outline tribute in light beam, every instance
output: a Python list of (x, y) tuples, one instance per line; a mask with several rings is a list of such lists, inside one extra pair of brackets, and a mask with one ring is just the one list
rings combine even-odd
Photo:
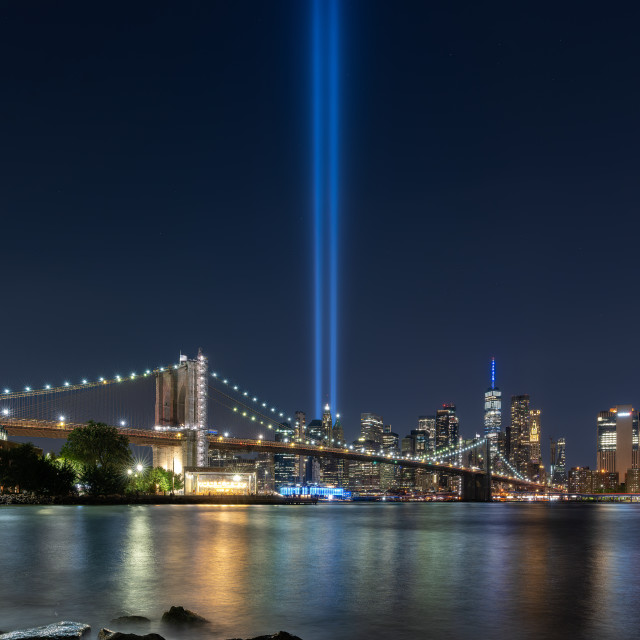
[(314, 0), (312, 13), (313, 109), (314, 249), (314, 305), (315, 411), (318, 416), (322, 414), (323, 395), (328, 393), (331, 405), (338, 407), (338, 221), (339, 129), (338, 125), (339, 97), (339, 35), (338, 0)]

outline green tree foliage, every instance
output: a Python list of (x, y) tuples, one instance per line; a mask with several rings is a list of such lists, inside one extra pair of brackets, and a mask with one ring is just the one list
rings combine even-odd
[(119, 432), (117, 428), (101, 423), (90, 421), (84, 426), (74, 429), (69, 435), (66, 442), (61, 451), (62, 456), (85, 467), (97, 467), (115, 469), (121, 469), (131, 462), (131, 455), (128, 438)]
[(80, 473), (80, 482), (86, 489), (90, 495), (110, 495), (121, 494), (125, 492), (127, 485), (127, 479), (122, 470), (118, 470), (111, 467), (99, 467), (95, 465), (86, 465)]
[(117, 428), (101, 423), (90, 421), (85, 426), (74, 429), (69, 435), (67, 441), (61, 451), (61, 455), (76, 467), (80, 481), (92, 495), (123, 493), (127, 485), (126, 469), (132, 460), (128, 437), (119, 432)]
[(183, 482), (181, 474), (175, 474), (171, 471), (166, 470), (160, 467), (146, 469), (141, 472), (133, 473), (129, 476), (129, 481), (127, 491), (131, 492), (152, 493), (165, 493), (183, 488)]
[(74, 469), (68, 462), (52, 457), (43, 458), (31, 443), (27, 443), (14, 448), (0, 451), (0, 484), (4, 491), (24, 491), (54, 495), (67, 495), (72, 492), (76, 475)]

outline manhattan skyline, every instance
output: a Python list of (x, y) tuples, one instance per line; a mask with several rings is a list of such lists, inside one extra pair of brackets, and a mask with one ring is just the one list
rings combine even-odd
[[(528, 394), (541, 413), (543, 459), (548, 465), (548, 437), (566, 436), (568, 465), (595, 463), (596, 413), (617, 404), (640, 404), (640, 387), (634, 368), (637, 264), (632, 240), (638, 232), (636, 85), (632, 83), (638, 51), (633, 19), (586, 2), (580, 8), (464, 5), (464, 10), (409, 2), (399, 4), (354, 2), (340, 5), (341, 45), (339, 381), (340, 412), (348, 440), (356, 436), (362, 411), (378, 414), (400, 434), (417, 426), (417, 419), (450, 401), (456, 404), (462, 435), (482, 434), (488, 362), (496, 357), (505, 429), (510, 396)], [(213, 366), (292, 413), (301, 408), (313, 419), (313, 257), (310, 6), (303, 3), (190, 5), (185, 11), (163, 2), (127, 7), (127, 18), (76, 2), (57, 7), (9, 5), (1, 29), (7, 72), (2, 130), (6, 348), (0, 371), (0, 385), (22, 386), (109, 374), (175, 360), (179, 351), (194, 354), (201, 345)]]

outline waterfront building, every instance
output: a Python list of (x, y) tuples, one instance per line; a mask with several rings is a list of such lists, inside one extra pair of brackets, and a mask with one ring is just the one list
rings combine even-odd
[[(275, 489), (278, 490), (280, 486), (295, 483), (299, 477), (299, 470), (298, 466), (299, 460), (299, 456), (293, 453), (278, 453), (274, 455), (274, 479)], [(289, 443), (294, 441), (296, 430), (289, 422), (283, 422), (276, 426), (275, 433), (275, 442)]]
[(599, 471), (617, 472), (621, 482), (625, 481), (628, 470), (638, 468), (638, 412), (629, 404), (616, 406), (607, 411), (600, 411), (597, 418), (597, 465)]
[(418, 430), (427, 433), (426, 446), (426, 451), (431, 452), (435, 450), (436, 444), (436, 417), (432, 415), (428, 416), (418, 416)]
[(489, 438), (492, 456), (495, 456), (498, 451), (498, 437), (501, 430), (501, 417), (502, 393), (496, 385), (495, 364), (495, 358), (491, 359), (491, 367), (490, 386), (484, 394), (484, 434)]
[(626, 480), (626, 485), (625, 489), (627, 493), (640, 493), (640, 469), (631, 469), (627, 471)]
[(229, 470), (225, 468), (193, 467), (185, 469), (185, 480), (184, 491), (185, 495), (248, 495), (257, 493), (255, 471), (249, 471)]
[(255, 466), (257, 489), (258, 493), (267, 494), (272, 494), (275, 490), (275, 477), (274, 454), (262, 452), (257, 455)]
[(361, 413), (361, 437), (366, 441), (371, 441), (381, 445), (383, 438), (384, 424), (381, 416), (371, 413)]
[(511, 422), (509, 444), (510, 451), (509, 462), (521, 473), (526, 473), (526, 466), (530, 459), (529, 450), (529, 437), (531, 416), (529, 403), (530, 399), (528, 394), (516, 395), (511, 397)]
[[(376, 461), (368, 460), (364, 461), (350, 461), (348, 483), (349, 487), (352, 491), (368, 493), (379, 493), (381, 490), (381, 464)], [(365, 453), (379, 454), (381, 447), (380, 443), (370, 440), (366, 440), (361, 436), (358, 440), (353, 443), (355, 451)]]
[(569, 493), (584, 493), (588, 494), (593, 493), (593, 471), (588, 467), (573, 467), (569, 473)]
[(619, 484), (619, 473), (612, 471), (597, 470), (592, 473), (592, 485), (594, 493), (606, 493), (619, 492), (620, 489)]

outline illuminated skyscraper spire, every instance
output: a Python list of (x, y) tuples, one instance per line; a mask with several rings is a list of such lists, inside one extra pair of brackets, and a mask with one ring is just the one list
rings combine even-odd
[(497, 453), (497, 445), (498, 435), (501, 429), (501, 391), (496, 387), (495, 364), (495, 358), (492, 356), (490, 371), (490, 388), (485, 392), (484, 405), (485, 414), (484, 417), (484, 433), (491, 441), (491, 449), (494, 454)]

